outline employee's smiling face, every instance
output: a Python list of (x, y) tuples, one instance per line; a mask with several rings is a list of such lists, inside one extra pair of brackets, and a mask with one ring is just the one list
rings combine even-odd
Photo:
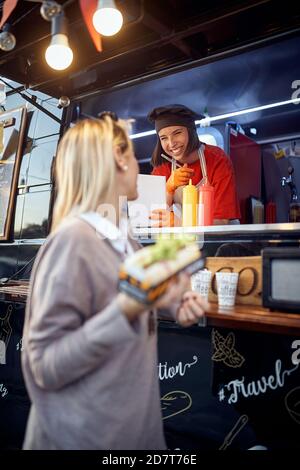
[(169, 126), (159, 130), (158, 134), (162, 147), (165, 153), (166, 153), (177, 161), (184, 163), (184, 159), (189, 140), (189, 137), (187, 128), (183, 126)]

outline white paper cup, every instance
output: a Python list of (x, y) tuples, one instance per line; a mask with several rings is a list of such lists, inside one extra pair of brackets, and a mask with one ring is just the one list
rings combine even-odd
[(230, 307), (235, 305), (235, 301), (238, 281), (239, 273), (223, 272), (217, 272), (216, 275), (217, 286), (218, 298), (218, 305), (225, 307)]
[(207, 270), (201, 270), (191, 276), (191, 280), (192, 290), (197, 292), (206, 299), (208, 299), (209, 292), (211, 281), (212, 276), (212, 272)]

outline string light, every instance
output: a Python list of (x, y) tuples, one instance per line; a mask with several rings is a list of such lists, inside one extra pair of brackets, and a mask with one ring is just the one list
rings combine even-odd
[(14, 35), (10, 32), (10, 26), (9, 24), (5, 24), (1, 33), (0, 34), (0, 49), (6, 52), (13, 50), (16, 45), (16, 39)]
[(69, 67), (73, 60), (73, 54), (72, 50), (69, 45), (67, 33), (67, 21), (63, 13), (53, 17), (51, 21), (51, 31), (52, 37), (51, 42), (46, 51), (45, 56), (47, 62), (50, 67), (56, 70), (63, 70)]
[(97, 32), (105, 36), (110, 36), (114, 35), (119, 32), (122, 26), (123, 22), (123, 17), (120, 11), (116, 7), (114, 0), (98, 0), (98, 6), (93, 16), (93, 24)]

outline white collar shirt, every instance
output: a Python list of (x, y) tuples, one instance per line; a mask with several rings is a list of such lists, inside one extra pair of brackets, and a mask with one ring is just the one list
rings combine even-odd
[(121, 229), (119, 228), (109, 220), (106, 218), (102, 217), (99, 213), (90, 211), (82, 214), (81, 213), (79, 217), (84, 220), (92, 226), (93, 226), (99, 235), (104, 238), (107, 239), (114, 249), (124, 256), (132, 254), (134, 251), (128, 239), (127, 220), (121, 219), (120, 225)]

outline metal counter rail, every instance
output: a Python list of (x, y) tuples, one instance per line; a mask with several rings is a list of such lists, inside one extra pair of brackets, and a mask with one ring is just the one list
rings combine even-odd
[(133, 230), (133, 234), (141, 238), (146, 235), (152, 235), (162, 233), (168, 233), (179, 234), (184, 233), (203, 234), (227, 234), (252, 233), (259, 232), (257, 233), (266, 232), (300, 232), (300, 223), (277, 223), (273, 224), (237, 224), (205, 226), (187, 227), (174, 227), (152, 228), (151, 227), (145, 228), (137, 228)]

